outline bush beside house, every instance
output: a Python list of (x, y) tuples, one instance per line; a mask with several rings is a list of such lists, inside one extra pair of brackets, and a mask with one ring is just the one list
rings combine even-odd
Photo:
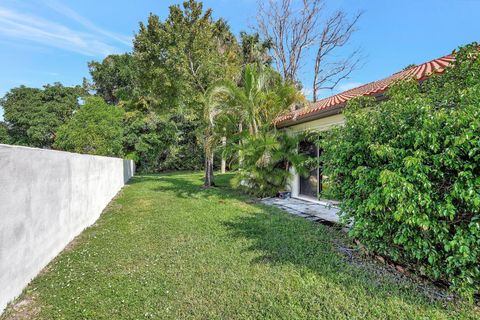
[(298, 150), (299, 139), (295, 136), (290, 136), (285, 133), (274, 131), (268, 132), (261, 132), (256, 136), (245, 136), (241, 143), (232, 145), (227, 151), (230, 155), (239, 155), (240, 159), (235, 177), (233, 179), (233, 186), (240, 187), (248, 193), (258, 197), (265, 197), (274, 196), (280, 191), (286, 190), (287, 184), (291, 177), (290, 167), (294, 166), (303, 173), (305, 171), (302, 166), (306, 159)]
[(442, 76), (435, 76), (425, 81), (419, 86), (417, 81), (398, 83), (388, 92), (389, 100), (377, 104), (371, 98), (359, 98), (350, 102), (344, 113), (346, 119), (345, 126), (331, 131), (325, 140), (323, 157), (325, 172), (333, 181), (332, 190), (343, 201), (344, 219), (354, 221), (350, 234), (373, 251), (410, 266), (431, 278), (446, 281), (456, 290), (470, 296), (479, 292), (480, 279), (480, 63), (478, 45), (472, 44), (456, 52), (456, 61)]

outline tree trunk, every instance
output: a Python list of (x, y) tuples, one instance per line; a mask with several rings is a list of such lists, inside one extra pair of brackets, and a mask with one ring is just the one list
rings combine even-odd
[(205, 172), (204, 183), (204, 187), (211, 187), (215, 185), (214, 182), (213, 163), (213, 153), (210, 153), (206, 152), (205, 157)]
[[(226, 173), (226, 160), (224, 155), (222, 155), (221, 164), (221, 173), (224, 174)], [(225, 150), (226, 146), (226, 137), (222, 137), (222, 142), (223, 150)]]
[(259, 131), (257, 123), (255, 119), (253, 119), (253, 125), (254, 135), (256, 136), (258, 135), (258, 131)]
[[(242, 167), (243, 161), (241, 154), (241, 151), (239, 151), (238, 155), (239, 163), (239, 167)], [(241, 122), (239, 124), (239, 132), (242, 133), (243, 131), (243, 126)], [(238, 141), (240, 148), (242, 144), (242, 143), (240, 140), (239, 143)]]

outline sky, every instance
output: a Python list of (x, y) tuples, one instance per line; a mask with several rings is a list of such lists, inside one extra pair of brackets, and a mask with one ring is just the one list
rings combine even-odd
[[(68, 86), (81, 84), (83, 77), (88, 77), (88, 62), (94, 60), (100, 61), (108, 54), (132, 51), (132, 40), (140, 21), (146, 21), (150, 12), (166, 18), (169, 6), (183, 1), (163, 0), (81, 0), (0, 0), (0, 97), (13, 88), (21, 85), (40, 87), (49, 83), (60, 82)], [(348, 50), (361, 49), (364, 59), (360, 69), (356, 71), (335, 90), (321, 93), (326, 96), (366, 83), (383, 78), (413, 63), (417, 64), (446, 55), (459, 46), (475, 41), (480, 41), (480, 0), (332, 0), (326, 2), (330, 10), (341, 8), (351, 14), (360, 11), (364, 12)], [(255, 26), (256, 0), (204, 0), (204, 6), (213, 9), (215, 18), (222, 17), (228, 21), (233, 32), (238, 35), (240, 31), (248, 31)], [(299, 78), (305, 85), (307, 95), (312, 77), (312, 68), (307, 63), (300, 72)], [(0, 107), (0, 121), (4, 114)]]

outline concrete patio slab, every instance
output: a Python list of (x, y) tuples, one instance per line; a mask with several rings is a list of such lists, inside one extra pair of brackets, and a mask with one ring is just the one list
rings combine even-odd
[(340, 221), (339, 212), (340, 214), (340, 208), (330, 203), (316, 202), (295, 198), (282, 199), (280, 198), (266, 198), (261, 200), (261, 203), (277, 207), (291, 214), (305, 218), (311, 221), (323, 221), (339, 225)]

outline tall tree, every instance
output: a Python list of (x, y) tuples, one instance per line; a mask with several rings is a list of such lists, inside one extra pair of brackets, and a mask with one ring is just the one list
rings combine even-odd
[(127, 53), (119, 55), (109, 55), (101, 62), (92, 61), (88, 63), (89, 70), (93, 81), (93, 88), (99, 96), (100, 96), (108, 103), (116, 104), (121, 100), (129, 100), (134, 97), (138, 89), (136, 83), (136, 68), (135, 61), (132, 55)]
[[(280, 75), (269, 67), (263, 67), (257, 64), (247, 64), (244, 69), (241, 85), (228, 81), (217, 84), (210, 88), (206, 96), (206, 111), (205, 116), (208, 121), (208, 138), (206, 142), (210, 155), (214, 154), (215, 147), (222, 143), (224, 150), (227, 136), (230, 142), (239, 140), (247, 132), (252, 137), (256, 137), (270, 128), (274, 119), (292, 104), (303, 99), (303, 95), (293, 86), (283, 81)], [(206, 172), (206, 178), (214, 178), (209, 176), (210, 168)], [(243, 128), (249, 130), (244, 132)]]
[(250, 64), (245, 67), (242, 79), (242, 84), (239, 86), (232, 82), (226, 82), (220, 83), (212, 87), (209, 93), (210, 109), (209, 113), (210, 121), (217, 116), (227, 116), (233, 119), (237, 124), (241, 124), (243, 128), (247, 129), (250, 135), (257, 135), (262, 128), (268, 128), (276, 117), (283, 112), (289, 109), (291, 105), (304, 99), (304, 98), (295, 87), (283, 80), (280, 75), (269, 67), (262, 67), (255, 64)]
[(58, 127), (67, 121), (79, 107), (79, 98), (85, 94), (81, 87), (65, 87), (59, 83), (51, 85), (47, 85), (42, 89), (34, 88), (30, 88), (23, 86), (12, 89), (0, 100), (0, 104), (4, 109), (4, 119), (7, 124), (11, 143), (16, 144), (44, 148), (50, 148), (54, 140)]
[(332, 54), (348, 44), (351, 37), (356, 29), (356, 25), (362, 13), (359, 13), (350, 20), (344, 11), (339, 10), (325, 21), (321, 30), (319, 39), (316, 42), (316, 50), (314, 76), (312, 88), (313, 94), (313, 101), (316, 102), (320, 91), (326, 89), (333, 89), (343, 80), (347, 78), (358, 66), (361, 61), (360, 51), (358, 49), (354, 50), (344, 58), (336, 59), (331, 58)]
[(261, 40), (259, 33), (249, 34), (245, 32), (240, 32), (240, 40), (243, 58), (244, 65), (249, 64), (270, 65), (272, 61), (272, 57), (270, 56), (269, 52), (272, 48), (272, 42), (268, 39), (264, 41)]
[(190, 0), (180, 5), (171, 6), (169, 15), (165, 22), (161, 22), (158, 16), (151, 14), (146, 25), (141, 22), (139, 32), (135, 35), (134, 46), (134, 55), (139, 64), (139, 83), (142, 91), (156, 98), (159, 102), (160, 113), (179, 113), (196, 122), (199, 129), (204, 130), (205, 159), (205, 170), (212, 173), (206, 174), (205, 185), (210, 186), (213, 180), (212, 174), (213, 158), (207, 149), (208, 131), (208, 126), (203, 115), (205, 107), (205, 95), (208, 89), (212, 84), (222, 80), (236, 80), (241, 67), (241, 58), (239, 46), (225, 21), (212, 19), (212, 9), (204, 10), (202, 3)]
[(339, 10), (329, 15), (324, 0), (304, 0), (300, 1), (290, 0), (259, 0), (257, 20), (259, 33), (266, 39), (270, 39), (272, 43), (272, 51), (276, 66), (287, 81), (294, 82), (298, 81), (298, 73), (301, 67), (310, 64), (305, 60), (310, 52), (314, 52), (314, 77), (312, 89), (314, 93), (314, 100), (318, 99), (318, 91), (324, 89), (332, 89), (342, 80), (348, 77), (353, 70), (359, 65), (360, 55), (358, 49), (347, 55), (339, 55), (339, 48), (345, 47), (350, 41), (351, 36), (354, 32), (361, 13), (355, 14), (351, 19), (345, 11)]
[(241, 86), (231, 82), (226, 82), (216, 85), (210, 89), (207, 100), (210, 137), (209, 145), (212, 149), (222, 142), (221, 138), (228, 136), (230, 143), (225, 149), (224, 154), (234, 157), (233, 153), (238, 156), (240, 167), (235, 180), (238, 184), (246, 184), (254, 189), (258, 195), (272, 194), (273, 190), (278, 191), (285, 183), (290, 174), (288, 164), (298, 158), (297, 146), (293, 139), (279, 135), (271, 129), (273, 120), (283, 112), (288, 111), (291, 105), (304, 99), (303, 95), (299, 92), (295, 86), (284, 81), (278, 73), (269, 67), (265, 67), (254, 63), (245, 66)]
[(169, 15), (164, 23), (157, 15), (151, 14), (146, 25), (140, 22), (140, 29), (134, 39), (134, 54), (139, 64), (139, 83), (142, 90), (158, 99), (163, 112), (179, 111), (191, 114), (198, 119), (202, 119), (203, 107), (203, 96), (209, 86), (217, 81), (227, 79), (233, 80), (238, 74), (241, 63), (240, 59), (239, 46), (225, 21), (212, 19), (212, 9), (204, 10), (202, 4), (193, 0), (189, 0), (180, 5), (171, 6)]

